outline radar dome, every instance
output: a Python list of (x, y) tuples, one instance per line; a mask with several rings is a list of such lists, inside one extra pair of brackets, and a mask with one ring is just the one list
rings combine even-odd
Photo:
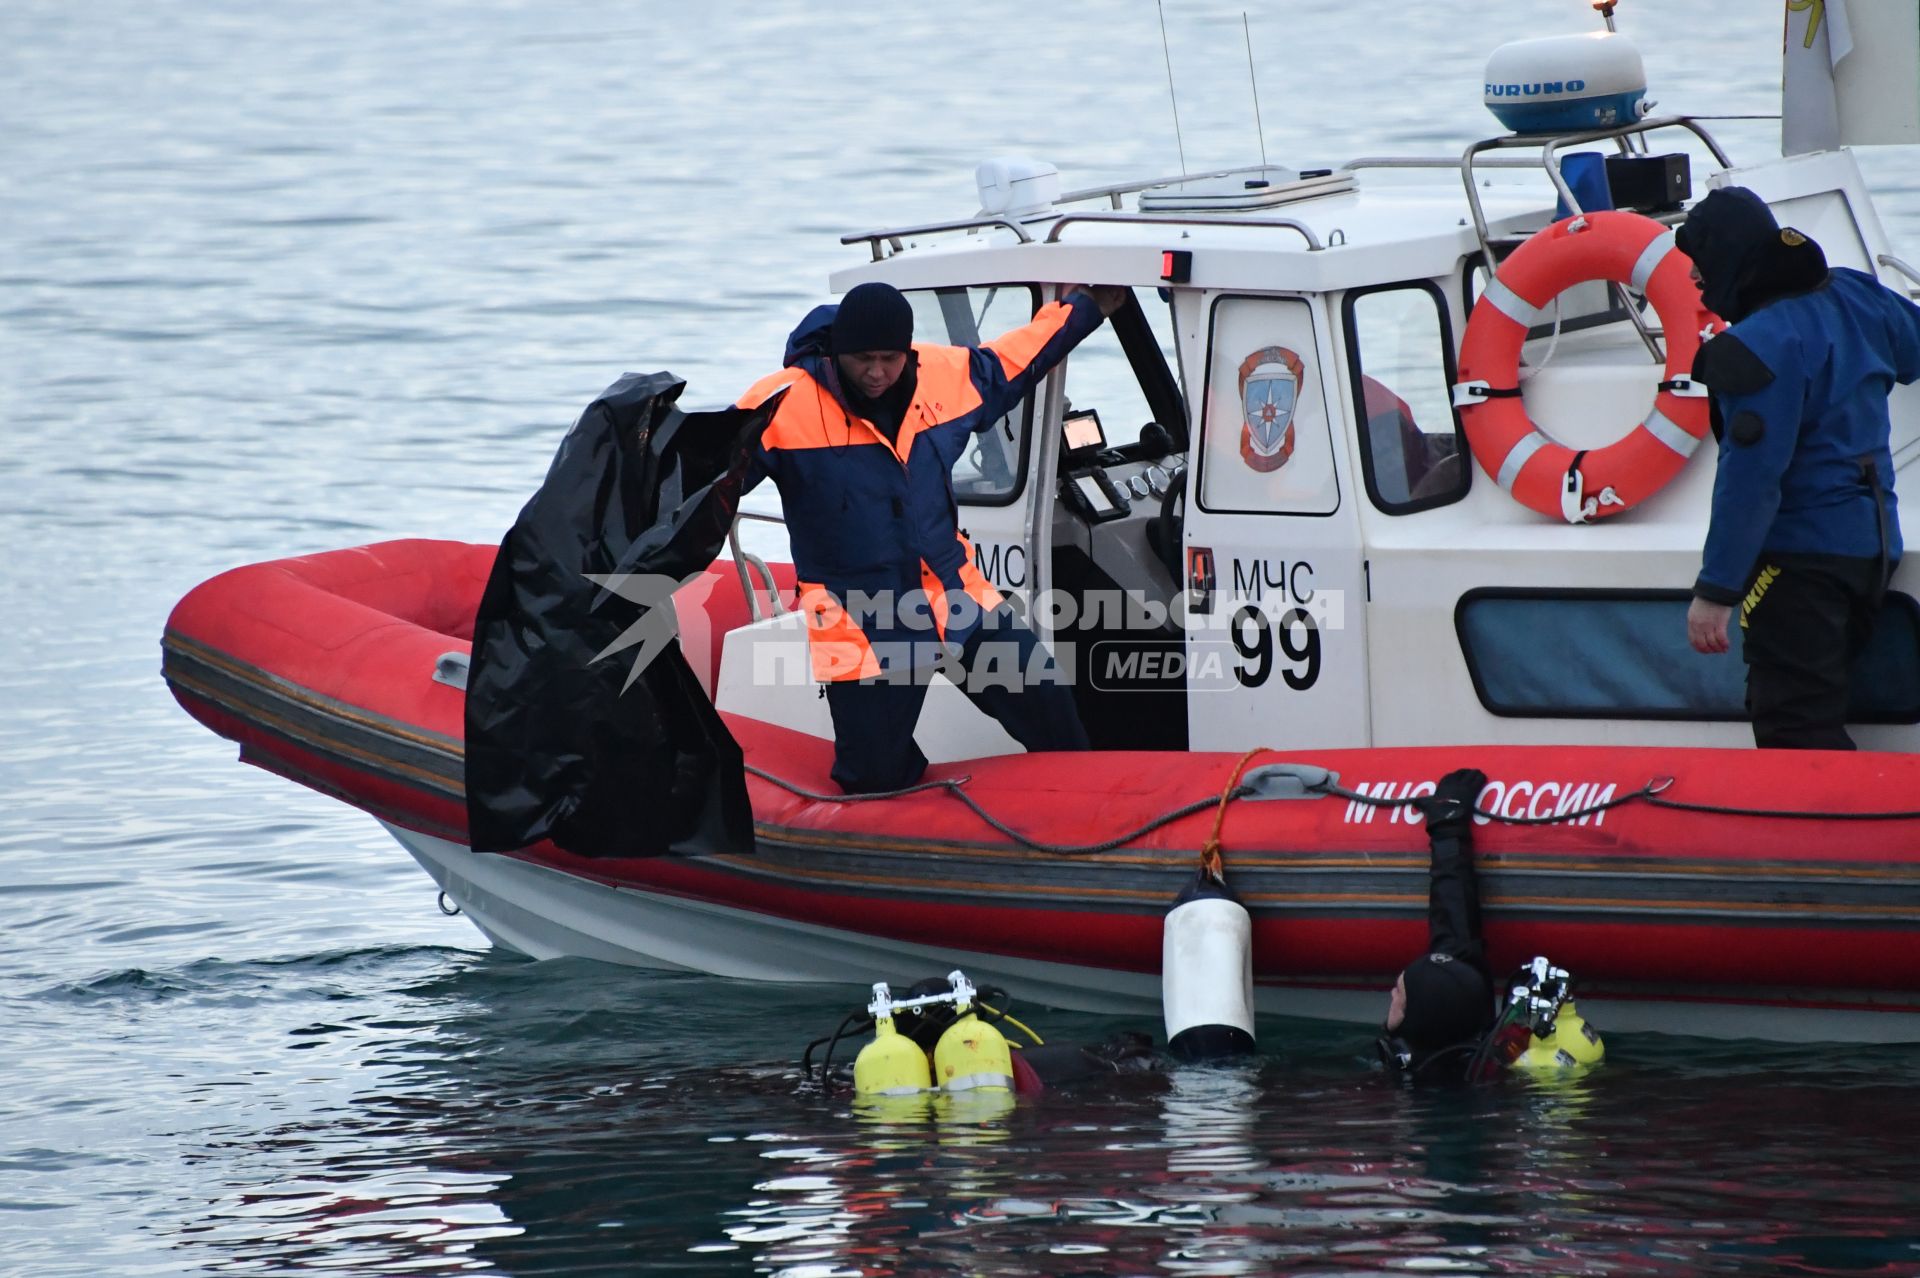
[(1646, 114), (1646, 76), (1639, 51), (1627, 38), (1612, 31), (1520, 40), (1498, 47), (1490, 57), (1485, 70), (1484, 102), (1503, 125), (1516, 133), (1559, 133), (1603, 129), (1633, 123)]

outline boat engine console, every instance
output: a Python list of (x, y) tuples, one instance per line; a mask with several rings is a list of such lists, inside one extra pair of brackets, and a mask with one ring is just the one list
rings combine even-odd
[[(1108, 606), (1088, 606), (1095, 595), (1121, 596), (1170, 608), (1180, 587), (1181, 517), (1175, 510), (1184, 486), (1184, 463), (1167, 428), (1149, 422), (1135, 443), (1111, 448), (1095, 410), (1074, 410), (1065, 414), (1058, 474), (1052, 562), (1055, 587), (1079, 600), (1083, 607), (1061, 637), (1077, 646), (1089, 676), (1075, 682), (1075, 699), (1091, 739), (1101, 748), (1185, 749), (1184, 677), (1177, 659), (1184, 641), (1176, 627), (1143, 632)], [(1101, 677), (1098, 664), (1111, 651), (1150, 651), (1160, 675)]]
[(1123, 518), (1130, 512), (1131, 502), (1102, 463), (1106, 450), (1106, 438), (1096, 409), (1068, 412), (1063, 421), (1064, 446), (1059, 491), (1062, 502), (1086, 523), (1095, 524)]
[(1058, 481), (1059, 511), (1055, 521), (1055, 550), (1083, 557), (1091, 571), (1090, 584), (1104, 588), (1117, 587), (1166, 604), (1178, 587), (1182, 515), (1175, 509), (1185, 485), (1185, 459), (1175, 451), (1171, 434), (1154, 422), (1143, 428), (1139, 442), (1119, 448), (1107, 448), (1096, 411), (1069, 412), (1064, 422), (1066, 447), (1061, 456)]
[(1063, 449), (1059, 468), (1058, 491), (1061, 505), (1089, 528), (1089, 539), (1095, 526), (1136, 517), (1158, 516), (1170, 491), (1179, 487), (1185, 464), (1178, 457), (1170, 456), (1171, 439), (1164, 430), (1151, 422), (1142, 433), (1141, 443), (1124, 449), (1109, 449), (1097, 409), (1068, 411), (1063, 420)]

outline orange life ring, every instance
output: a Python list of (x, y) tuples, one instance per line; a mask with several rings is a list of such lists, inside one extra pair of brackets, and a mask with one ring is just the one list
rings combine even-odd
[[(1535, 234), (1502, 263), (1472, 311), (1461, 348), (1455, 396), (1472, 453), (1485, 472), (1529, 509), (1577, 523), (1620, 513), (1652, 495), (1675, 476), (1709, 431), (1706, 387), (1692, 381), (1690, 371), (1700, 343), (1723, 323), (1704, 308), (1688, 258), (1675, 247), (1673, 232), (1655, 220), (1631, 212), (1601, 211), (1563, 219)], [(1543, 313), (1557, 295), (1577, 283), (1605, 279), (1643, 292), (1659, 316), (1668, 346), (1664, 374), (1652, 411), (1635, 429), (1606, 447), (1577, 452), (1553, 440), (1528, 419), (1517, 388), (1521, 347), (1530, 329), (1547, 321)]]

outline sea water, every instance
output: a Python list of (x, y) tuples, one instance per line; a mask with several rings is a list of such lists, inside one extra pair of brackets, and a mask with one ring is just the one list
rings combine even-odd
[[(367, 816), (249, 768), (173, 705), (156, 672), (165, 612), (191, 585), (231, 565), (402, 535), (497, 539), (580, 406), (625, 369), (676, 371), (695, 402), (724, 402), (777, 363), (786, 330), (864, 250), (838, 244), (842, 232), (970, 215), (976, 162), (1015, 149), (1058, 163), (1069, 186), (1260, 160), (1315, 166), (1391, 151), (1454, 154), (1493, 127), (1479, 104), (1480, 66), (1498, 40), (1592, 25), (1581, 0), (1263, 5), (1249, 17), (1264, 134), (1256, 131), (1239, 5), (1168, 0), (1166, 25), (1183, 135), (1175, 139), (1155, 10), (1139, 4), (904, 6), (336, 0), (312, 5), (7, 2), (0, 23), (0, 1269), (15, 1276), (329, 1273), (750, 1274), (1920, 1273), (1920, 1073), (1913, 1050), (1762, 1046), (1614, 1035), (1606, 1069), (1576, 1083), (1433, 1095), (1402, 1092), (1371, 1072), (1365, 1031), (1267, 1019), (1253, 1063), (1130, 1079), (990, 1113), (870, 1114), (801, 1080), (796, 1057), (862, 994), (510, 958), (434, 908), (431, 884)], [(1663, 111), (1777, 110), (1778, 4), (1626, 0), (1621, 24), (1639, 39)], [(1897, 248), (1920, 253), (1920, 163), (1900, 148), (1862, 157)], [(1032, 1010), (1037, 1028), (1069, 1039), (1151, 1024)], [(1774, 124), (1726, 124), (1737, 157), (1767, 154)]]

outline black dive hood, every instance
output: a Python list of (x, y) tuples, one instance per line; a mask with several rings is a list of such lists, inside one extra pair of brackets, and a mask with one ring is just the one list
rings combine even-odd
[(1825, 282), (1829, 270), (1819, 245), (1793, 228), (1780, 228), (1770, 208), (1752, 191), (1738, 186), (1713, 190), (1693, 208), (1676, 232), (1676, 246), (1692, 260), (1702, 280), (1702, 300), (1709, 310), (1730, 324), (1737, 322), (1769, 302), (1817, 287)]

